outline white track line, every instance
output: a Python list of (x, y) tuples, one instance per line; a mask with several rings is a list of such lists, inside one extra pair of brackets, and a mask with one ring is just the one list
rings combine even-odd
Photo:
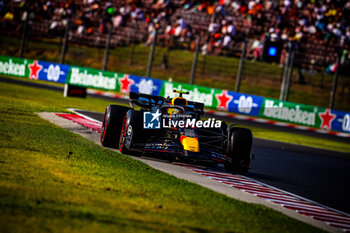
[(84, 114), (78, 112), (76, 111), (80, 109), (78, 109), (68, 108), (67, 110), (71, 111), (77, 115), (78, 115), (88, 120), (98, 123), (102, 125), (102, 122), (88, 116), (87, 116)]
[[(238, 189), (269, 201), (295, 211), (301, 214), (308, 216), (332, 226), (340, 228), (344, 231), (348, 231), (349, 229), (348, 225), (350, 221), (349, 215), (338, 210), (325, 206), (321, 204), (299, 196), (271, 186), (255, 180), (251, 178), (238, 175), (236, 176), (231, 174), (225, 175), (223, 172), (207, 171), (197, 167), (196, 168), (190, 167), (192, 166), (180, 165), (209, 178), (229, 185), (234, 188)], [(246, 180), (246, 182), (242, 182), (242, 180)], [(250, 183), (256, 183), (253, 185)]]

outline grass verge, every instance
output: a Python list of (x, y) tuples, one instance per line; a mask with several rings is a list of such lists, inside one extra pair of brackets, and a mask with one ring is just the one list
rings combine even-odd
[(72, 107), (98, 111), (102, 111), (108, 103), (102, 100), (90, 98), (86, 99), (63, 98), (61, 93), (10, 84), (0, 83), (0, 226), (1, 232), (109, 232), (113, 231), (124, 232), (316, 232), (320, 230), (287, 217), (263, 206), (243, 203), (188, 182), (173, 177), (153, 169), (142, 163), (125, 156), (96, 145), (79, 136), (62, 129), (38, 117), (35, 112), (48, 111), (63, 112), (68, 107)]

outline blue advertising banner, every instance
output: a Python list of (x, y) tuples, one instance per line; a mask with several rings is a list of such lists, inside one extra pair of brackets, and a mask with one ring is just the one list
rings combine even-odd
[(339, 111), (334, 110), (330, 110), (329, 119), (331, 126), (331, 130), (339, 131), (347, 133), (350, 133), (350, 113)]
[(228, 111), (236, 113), (248, 115), (253, 116), (258, 116), (264, 98), (257, 96), (244, 94), (228, 91), (226, 94), (232, 98), (230, 102), (228, 104)]
[(70, 68), (70, 66), (61, 64), (52, 63), (40, 61), (37, 61), (38, 67), (40, 67), (40, 70), (38, 74), (38, 79), (41, 80), (56, 82), (62, 83), (66, 83), (67, 78)]
[(162, 80), (155, 79), (142, 77), (133, 75), (129, 75), (129, 78), (133, 80), (133, 84), (130, 87), (130, 91), (133, 92), (148, 94), (153, 95), (159, 95), (162, 88), (163, 82)]

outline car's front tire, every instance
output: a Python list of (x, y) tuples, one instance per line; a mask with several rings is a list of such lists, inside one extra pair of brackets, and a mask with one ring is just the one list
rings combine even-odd
[(134, 110), (129, 110), (131, 111), (128, 111), (124, 118), (120, 135), (119, 142), (119, 148), (120, 152), (125, 153), (130, 153), (130, 149), (132, 148), (133, 142), (134, 144), (136, 138), (140, 138), (141, 134), (142, 134), (141, 130), (142, 124), (142, 112)]
[(251, 168), (252, 162), (252, 157), (251, 153), (253, 142), (253, 138), (251, 130), (245, 128), (235, 127), (229, 127), (228, 131), (227, 150), (227, 155), (230, 156), (232, 161), (225, 164), (225, 168), (227, 171), (239, 174), (243, 174), (247, 172)]
[(119, 145), (119, 139), (122, 126), (126, 112), (131, 109), (128, 107), (116, 105), (110, 105), (106, 108), (105, 112), (102, 126), (100, 142), (104, 147), (108, 147), (118, 149)]

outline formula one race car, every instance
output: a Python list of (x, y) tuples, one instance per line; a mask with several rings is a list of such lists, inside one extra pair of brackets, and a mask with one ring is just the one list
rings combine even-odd
[(130, 92), (130, 107), (115, 105), (109, 105), (106, 110), (103, 121), (101, 137), (101, 144), (104, 146), (118, 149), (123, 153), (149, 154), (156, 153), (159, 155), (171, 155), (176, 158), (181, 159), (188, 159), (196, 161), (210, 161), (224, 164), (227, 171), (241, 174), (246, 172), (252, 167), (252, 157), (251, 152), (253, 140), (251, 131), (248, 129), (237, 127), (233, 124), (228, 127), (225, 122), (220, 121), (213, 119), (201, 120), (201, 117), (204, 113), (204, 104), (196, 102), (188, 101), (181, 96), (190, 92), (173, 90), (180, 95), (174, 98), (166, 98), (144, 94)]

